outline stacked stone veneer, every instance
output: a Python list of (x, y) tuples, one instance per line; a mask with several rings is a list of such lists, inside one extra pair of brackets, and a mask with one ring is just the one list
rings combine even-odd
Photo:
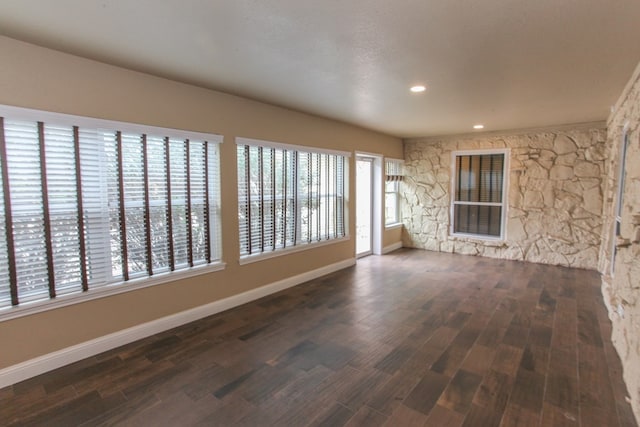
[(636, 243), (619, 248), (615, 261), (615, 269), (612, 273), (611, 265), (614, 234), (613, 230), (615, 206), (617, 199), (617, 195), (621, 148), (624, 132), (628, 133), (629, 139), (626, 160), (625, 190), (623, 201), (621, 220), (621, 236), (632, 240), (637, 228), (633, 223), (633, 215), (640, 214), (640, 65), (608, 122), (608, 144), (610, 148), (611, 158), (606, 164), (607, 172), (604, 212), (604, 229), (601, 253), (601, 269), (603, 273), (603, 295), (608, 308), (613, 328), (612, 341), (622, 360), (625, 381), (627, 385), (636, 419), (640, 422), (640, 244)]
[[(504, 135), (476, 135), (455, 137), (411, 139), (405, 141), (405, 179), (402, 187), (403, 199), (404, 246), (422, 248), (430, 250), (551, 264), (597, 270), (603, 225), (602, 218), (605, 163), (607, 159), (606, 132), (604, 122), (591, 125)], [(450, 236), (452, 150), (510, 148), (510, 157), (508, 179), (506, 238), (500, 242)]]

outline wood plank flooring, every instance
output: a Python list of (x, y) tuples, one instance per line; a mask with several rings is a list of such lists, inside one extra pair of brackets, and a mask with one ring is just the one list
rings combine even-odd
[(403, 249), (385, 256), (361, 259), (358, 265), (217, 315), (162, 333), (0, 390), (0, 425), (92, 426), (107, 425), (152, 426), (501, 426), (636, 426), (621, 376), (621, 364), (610, 342), (611, 327), (601, 297), (599, 276), (595, 272), (516, 262)]

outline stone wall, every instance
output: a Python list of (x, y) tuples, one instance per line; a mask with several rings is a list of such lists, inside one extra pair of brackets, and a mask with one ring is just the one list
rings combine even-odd
[(633, 215), (640, 214), (640, 64), (608, 121), (608, 143), (611, 153), (610, 160), (606, 162), (607, 178), (605, 182), (604, 227), (600, 266), (603, 273), (603, 294), (612, 322), (612, 341), (622, 360), (625, 381), (631, 397), (632, 405), (636, 418), (640, 423), (640, 242), (619, 248), (615, 260), (615, 268), (613, 274), (611, 268), (612, 253), (614, 234), (614, 216), (617, 197), (621, 147), (625, 130), (629, 138), (626, 161), (625, 192), (623, 199), (621, 222), (621, 237), (632, 239), (638, 227), (633, 224)]
[[(607, 153), (605, 123), (594, 124), (501, 135), (482, 134), (454, 137), (411, 139), (405, 141), (405, 180), (402, 187), (403, 199), (404, 246), (431, 250), (518, 260), (590, 269), (597, 269), (601, 243), (603, 194)], [(450, 236), (450, 221), (452, 150), (510, 148), (510, 169), (508, 175), (508, 207), (505, 241), (495, 242)]]

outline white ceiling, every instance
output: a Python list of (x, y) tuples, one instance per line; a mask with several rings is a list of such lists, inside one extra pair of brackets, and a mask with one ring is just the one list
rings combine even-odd
[[(348, 122), (401, 137), (467, 133), (475, 123), (484, 123), (488, 131), (604, 120), (640, 59), (640, 0), (196, 0), (1, 0), (0, 5), (0, 34), (105, 62)], [(412, 95), (408, 87), (417, 83), (427, 84), (427, 92)]]

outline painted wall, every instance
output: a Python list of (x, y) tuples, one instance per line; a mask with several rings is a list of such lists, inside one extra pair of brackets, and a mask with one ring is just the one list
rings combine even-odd
[(402, 241), (402, 231), (403, 227), (392, 227), (385, 229), (383, 239), (382, 248), (389, 247)]
[[(601, 241), (603, 181), (607, 154), (604, 122), (558, 128), (497, 134), (477, 134), (438, 138), (409, 139), (405, 141), (405, 179), (403, 183), (403, 200), (404, 246), (447, 252), (593, 269), (597, 269)], [(506, 237), (504, 241), (489, 241), (450, 235), (450, 216), (452, 164), (452, 150), (503, 149), (510, 148), (507, 199)]]
[[(354, 239), (348, 241), (245, 265), (238, 265), (236, 150), (234, 137), (239, 136), (307, 146), (353, 151), (364, 151), (394, 158), (402, 158), (402, 144), (399, 139), (335, 121), (304, 114), (239, 97), (179, 83), (34, 46), (0, 36), (0, 104), (4, 104), (85, 116), (225, 135), (221, 149), (223, 260), (227, 265), (225, 270), (51, 310), (44, 312), (0, 322), (0, 342), (4, 343), (0, 352), (0, 369), (42, 355), (98, 337), (227, 297), (296, 275), (353, 258), (355, 250)], [(354, 174), (350, 173), (350, 201), (355, 200)], [(350, 230), (354, 229), (355, 209), (349, 209)], [(386, 245), (394, 238), (392, 232), (382, 235)]]
[(634, 224), (633, 215), (640, 215), (640, 64), (620, 98), (614, 111), (608, 121), (608, 144), (612, 155), (606, 165), (607, 173), (605, 199), (603, 211), (604, 223), (600, 266), (603, 273), (603, 295), (609, 311), (609, 316), (612, 321), (612, 341), (622, 360), (625, 381), (632, 400), (632, 406), (637, 420), (640, 420), (640, 241), (618, 248), (615, 260), (615, 270), (611, 271), (612, 252), (614, 241), (614, 223), (621, 159), (621, 144), (626, 131), (629, 137), (626, 159), (626, 175), (624, 179), (624, 191), (621, 220), (621, 237), (634, 241), (634, 236), (640, 237), (640, 225)]

